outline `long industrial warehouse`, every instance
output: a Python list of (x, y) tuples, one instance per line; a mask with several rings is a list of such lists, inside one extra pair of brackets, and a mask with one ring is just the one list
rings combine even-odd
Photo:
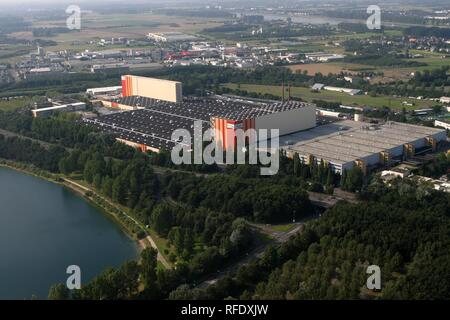
[(325, 161), (337, 172), (350, 169), (355, 165), (359, 166), (366, 172), (373, 167), (388, 164), (396, 160), (401, 161), (418, 154), (428, 151), (434, 151), (438, 143), (446, 140), (446, 131), (439, 129), (401, 123), (389, 122), (382, 124), (372, 125), (367, 123), (346, 120), (317, 127), (307, 131), (284, 136), (280, 143), (290, 157), (297, 153), (305, 163)]

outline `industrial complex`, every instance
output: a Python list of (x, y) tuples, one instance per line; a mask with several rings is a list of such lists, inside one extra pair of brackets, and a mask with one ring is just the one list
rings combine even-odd
[(120, 141), (144, 151), (158, 152), (163, 149), (170, 150), (182, 140), (172, 140), (172, 132), (177, 129), (186, 129), (192, 134), (194, 130), (194, 122), (201, 121), (203, 131), (212, 127), (214, 134), (214, 141), (225, 150), (235, 149), (237, 145), (236, 129), (279, 129), (280, 147), (291, 157), (298, 154), (305, 164), (326, 162), (334, 171), (339, 172), (358, 166), (366, 173), (373, 169), (387, 167), (427, 152), (435, 151), (440, 143), (447, 140), (446, 130), (394, 122), (379, 124), (364, 123), (361, 115), (352, 120), (342, 120), (318, 126), (315, 119), (322, 115), (313, 104), (296, 101), (285, 101), (281, 102), (245, 100), (234, 97), (214, 96), (198, 98), (182, 97), (182, 84), (178, 82), (133, 76), (122, 76), (122, 97), (103, 101), (104, 105), (119, 111), (92, 119), (83, 119), (86, 125), (93, 126), (102, 131), (114, 133)]
[(175, 103), (138, 96), (131, 96), (120, 99), (112, 104), (118, 107), (123, 106), (128, 107), (130, 111), (116, 113), (93, 119), (84, 119), (85, 123), (96, 127), (103, 131), (115, 132), (121, 140), (142, 150), (157, 151), (162, 148), (171, 149), (177, 142), (171, 140), (172, 132), (177, 129), (186, 129), (193, 133), (194, 121), (201, 121), (204, 129), (213, 128), (215, 133), (215, 140), (225, 150), (236, 147), (236, 129), (279, 129), (281, 134), (287, 134), (315, 127), (316, 122), (314, 105), (294, 101), (279, 103), (252, 103), (220, 98), (184, 98), (182, 102)]
[(370, 124), (363, 122), (344, 120), (314, 128), (314, 129), (289, 135), (282, 137), (280, 144), (290, 157), (297, 153), (307, 165), (313, 161), (319, 162), (323, 161), (327, 163), (337, 172), (350, 169), (355, 165), (359, 166), (365, 173), (374, 168), (388, 166), (430, 151), (435, 151), (439, 143), (446, 140), (447, 135), (445, 130), (395, 122), (388, 122), (384, 124)]

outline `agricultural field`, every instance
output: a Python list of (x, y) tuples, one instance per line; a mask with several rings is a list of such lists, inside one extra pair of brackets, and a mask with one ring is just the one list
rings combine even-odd
[[(87, 13), (82, 15), (81, 28), (79, 32), (73, 32), (65, 33), (50, 37), (41, 37), (44, 39), (52, 40), (61, 43), (68, 43), (76, 41), (83, 41), (102, 38), (123, 37), (144, 37), (150, 32), (158, 32), (179, 31), (196, 34), (203, 29), (220, 25), (223, 21), (217, 18), (181, 17), (159, 15), (155, 15), (151, 13), (133, 14), (109, 14)], [(37, 21), (32, 27), (60, 27), (65, 26), (65, 20), (59, 21)], [(35, 39), (30, 31), (26, 32), (11, 33), (11, 36), (24, 39), (33, 40)]]
[[(314, 100), (321, 100), (333, 102), (339, 102), (343, 104), (353, 104), (364, 105), (374, 107), (381, 107), (386, 106), (396, 110), (400, 110), (404, 107), (408, 110), (411, 110), (431, 107), (437, 104), (435, 101), (410, 99), (408, 98), (395, 98), (387, 96), (378, 96), (374, 97), (366, 95), (360, 95), (352, 96), (345, 93), (335, 92), (322, 90), (318, 92), (313, 92), (310, 88), (298, 87), (293, 87), (291, 90), (293, 97), (300, 98), (311, 103)], [(232, 89), (236, 89), (245, 90), (249, 92), (253, 92), (265, 94), (266, 93), (282, 97), (281, 96), (282, 90), (280, 86), (253, 85), (247, 84), (243, 84), (239, 85), (235, 84), (226, 84), (225, 86)], [(405, 101), (415, 104), (413, 106), (403, 106), (401, 103)]]
[[(53, 36), (41, 37), (34, 37), (31, 30), (11, 33), (9, 37), (31, 41), (38, 39), (55, 41), (57, 44), (53, 46), (46, 46), (46, 50), (51, 51), (74, 50), (72, 51), (88, 50), (113, 49), (122, 49), (114, 45), (106, 48), (97, 45), (97, 41), (101, 39), (108, 39), (121, 37), (138, 39), (145, 38), (148, 33), (153, 32), (168, 32), (175, 31), (198, 35), (203, 29), (221, 25), (224, 19), (216, 18), (182, 17), (158, 15), (152, 13), (128, 14), (102, 14), (91, 12), (82, 14), (81, 26), (81, 30), (62, 33)], [(13, 64), (23, 59), (35, 47), (22, 45), (5, 48), (0, 48), (0, 63), (9, 63)], [(65, 19), (48, 21), (40, 20), (34, 21), (31, 28), (40, 28), (65, 27), (66, 23)]]

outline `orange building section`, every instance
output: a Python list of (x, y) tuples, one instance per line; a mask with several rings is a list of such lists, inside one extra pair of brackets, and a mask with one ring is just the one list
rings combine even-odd
[(122, 96), (125, 97), (132, 96), (133, 94), (132, 89), (133, 87), (132, 76), (124, 75), (126, 76), (122, 76), (121, 80), (122, 84)]
[(182, 85), (180, 82), (144, 77), (129, 75), (122, 75), (121, 79), (122, 87), (122, 97), (136, 96), (140, 96), (148, 98), (178, 103), (182, 102)]
[(214, 131), (215, 137), (215, 141), (221, 145), (224, 151), (229, 150), (235, 150), (237, 146), (236, 130), (241, 129), (245, 131), (249, 129), (255, 129), (255, 119), (248, 119), (241, 121), (230, 120), (218, 118), (213, 118)]

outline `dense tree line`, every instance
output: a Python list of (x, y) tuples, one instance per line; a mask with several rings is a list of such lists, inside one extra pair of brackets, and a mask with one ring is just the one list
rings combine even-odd
[[(128, 262), (119, 268), (106, 270), (79, 291), (70, 293), (58, 284), (50, 292), (50, 298), (101, 299), (225, 298), (230, 297), (252, 299), (264, 298), (281, 299), (297, 298), (301, 299), (370, 298), (374, 295), (364, 290), (365, 266), (376, 263), (382, 268), (384, 287), (381, 298), (425, 298), (448, 297), (449, 285), (443, 277), (449, 272), (448, 235), (450, 228), (448, 212), (450, 197), (425, 186), (418, 186), (409, 182), (396, 182), (390, 190), (375, 178), (370, 185), (362, 181), (362, 174), (358, 168), (345, 172), (341, 178), (333, 174), (327, 164), (322, 162), (307, 167), (296, 154), (292, 160), (280, 154), (280, 173), (270, 177), (259, 176), (259, 165), (237, 165), (227, 167), (225, 174), (199, 175), (169, 170), (156, 174), (152, 163), (164, 164), (164, 152), (160, 155), (144, 154), (117, 142), (110, 136), (91, 132), (66, 115), (33, 120), (28, 113), (15, 112), (0, 114), (0, 125), (29, 136), (52, 142), (52, 145), (42, 145), (29, 139), (0, 137), (0, 157), (33, 164), (46, 170), (68, 174), (78, 174), (100, 194), (130, 209), (133, 215), (144, 224), (148, 224), (161, 236), (167, 238), (176, 255), (177, 269), (161, 270), (157, 268), (156, 253), (151, 250), (144, 251), (141, 263)], [(227, 277), (204, 291), (191, 288), (207, 274), (216, 271), (251, 248), (255, 240), (252, 229), (246, 221), (270, 223), (305, 218), (312, 209), (305, 190), (323, 191), (322, 186), (331, 189), (340, 183), (347, 190), (359, 190), (363, 202), (357, 205), (339, 204), (310, 226), (300, 235), (278, 248), (269, 248), (262, 257), (239, 269), (235, 278)], [(432, 170), (442, 171), (445, 165), (438, 159)], [(429, 274), (437, 274), (429, 284), (425, 282)]]
[(403, 33), (408, 36), (417, 37), (431, 37), (446, 38), (446, 39), (450, 38), (450, 28), (427, 27), (416, 26), (412, 27), (408, 27), (403, 30)]
[(36, 142), (30, 140), (22, 139), (15, 137), (6, 137), (0, 134), (0, 158), (7, 159), (32, 164), (40, 168), (53, 172), (57, 172), (59, 159), (65, 155), (66, 151), (63, 147), (57, 146), (52, 146), (48, 148), (45, 147)]
[[(425, 24), (426, 21), (424, 17), (429, 14), (428, 12), (421, 10), (412, 9), (405, 12), (389, 11), (383, 11), (382, 13), (384, 21), (398, 22), (402, 23), (413, 24)], [(320, 14), (324, 16), (346, 19), (352, 19), (365, 20), (370, 16), (367, 12), (366, 8), (354, 8), (352, 9), (342, 9), (334, 10), (336, 9), (321, 10)]]
[[(47, 118), (33, 118), (27, 113), (17, 111), (0, 114), (0, 127), (48, 142), (42, 145), (29, 139), (17, 138), (0, 138), (0, 157), (27, 163), (52, 172), (78, 176), (95, 189), (97, 193), (131, 210), (133, 216), (145, 225), (149, 225), (163, 237), (168, 238), (176, 253), (173, 261), (190, 261), (188, 272), (189, 277), (196, 278), (215, 270), (248, 249), (253, 243), (252, 230), (241, 217), (257, 221), (281, 221), (294, 215), (302, 216), (308, 213), (306, 209), (309, 205), (308, 196), (299, 188), (291, 189), (289, 182), (273, 182), (248, 179), (242, 185), (237, 177), (231, 178), (221, 174), (213, 177), (207, 177), (169, 171), (156, 175), (153, 169), (153, 164), (165, 164), (169, 159), (167, 153), (155, 154), (145, 154), (115, 141), (112, 136), (99, 133), (78, 123), (71, 115), (63, 114)], [(237, 193), (245, 191), (247, 196), (253, 197), (259, 206), (233, 208), (233, 202), (238, 203)], [(214, 203), (222, 199), (228, 204), (221, 208)], [(195, 185), (201, 186), (201, 193), (195, 196)], [(281, 200), (276, 198), (279, 192), (284, 196)], [(233, 188), (228, 191), (222, 192), (222, 188)], [(263, 197), (267, 198), (263, 206)], [(235, 192), (236, 197), (230, 197)]]
[(65, 27), (36, 27), (38, 28), (33, 28), (32, 31), (33, 37), (51, 37), (55, 36), (59, 34), (71, 32), (71, 30)]
[[(447, 249), (449, 244), (450, 220), (449, 212), (450, 196), (423, 186), (418, 186), (408, 182), (399, 182), (387, 190), (383, 183), (375, 179), (364, 192), (365, 202), (358, 204), (341, 203), (325, 213), (324, 217), (307, 226), (305, 231), (278, 248), (268, 248), (262, 258), (254, 260), (249, 264), (240, 268), (234, 277), (227, 277), (205, 290), (193, 289), (187, 286), (181, 286), (171, 294), (171, 298), (200, 299), (222, 299), (230, 297), (247, 299), (450, 299), (450, 284), (448, 274), (450, 270), (450, 255)], [(367, 267), (372, 264), (379, 265), (382, 273), (382, 292), (371, 292), (365, 288), (367, 276), (365, 272)]]
[(344, 58), (344, 62), (364, 64), (375, 66), (403, 67), (413, 67), (426, 66), (427, 64), (425, 63), (411, 60), (407, 60), (400, 58), (395, 55), (391, 54), (364, 54), (362, 55), (352, 56), (348, 56)]
[(281, 222), (290, 220), (294, 217), (301, 218), (311, 214), (311, 209), (307, 194), (300, 187), (294, 188), (295, 184), (287, 181), (273, 181), (269, 179), (252, 178), (248, 179), (232, 175), (216, 175), (206, 178), (192, 176), (168, 175), (164, 184), (168, 186), (164, 191), (172, 198), (182, 203), (186, 203), (194, 207), (205, 207), (216, 211), (230, 213), (236, 217), (242, 217), (259, 222)]
[(370, 32), (377, 33), (383, 33), (385, 29), (385, 26), (381, 26), (381, 28), (380, 29), (368, 30), (368, 29), (366, 24), (359, 23), (343, 22), (342, 22), (338, 24), (339, 31), (340, 30), (345, 32), (364, 33)]
[(448, 175), (446, 176), (450, 178), (450, 174), (449, 170), (450, 166), (450, 156), (443, 153), (441, 153), (438, 157), (434, 158), (432, 162), (426, 164), (419, 169), (419, 174), (423, 176), (435, 178), (439, 178), (443, 175)]
[(433, 86), (435, 87), (446, 86), (450, 86), (450, 75), (448, 75), (449, 69), (450, 71), (450, 66), (442, 66), (441, 68), (435, 69), (430, 71), (426, 70), (422, 72), (419, 71), (415, 73), (413, 78), (410, 81), (411, 84), (418, 86), (424, 86), (429, 87)]

